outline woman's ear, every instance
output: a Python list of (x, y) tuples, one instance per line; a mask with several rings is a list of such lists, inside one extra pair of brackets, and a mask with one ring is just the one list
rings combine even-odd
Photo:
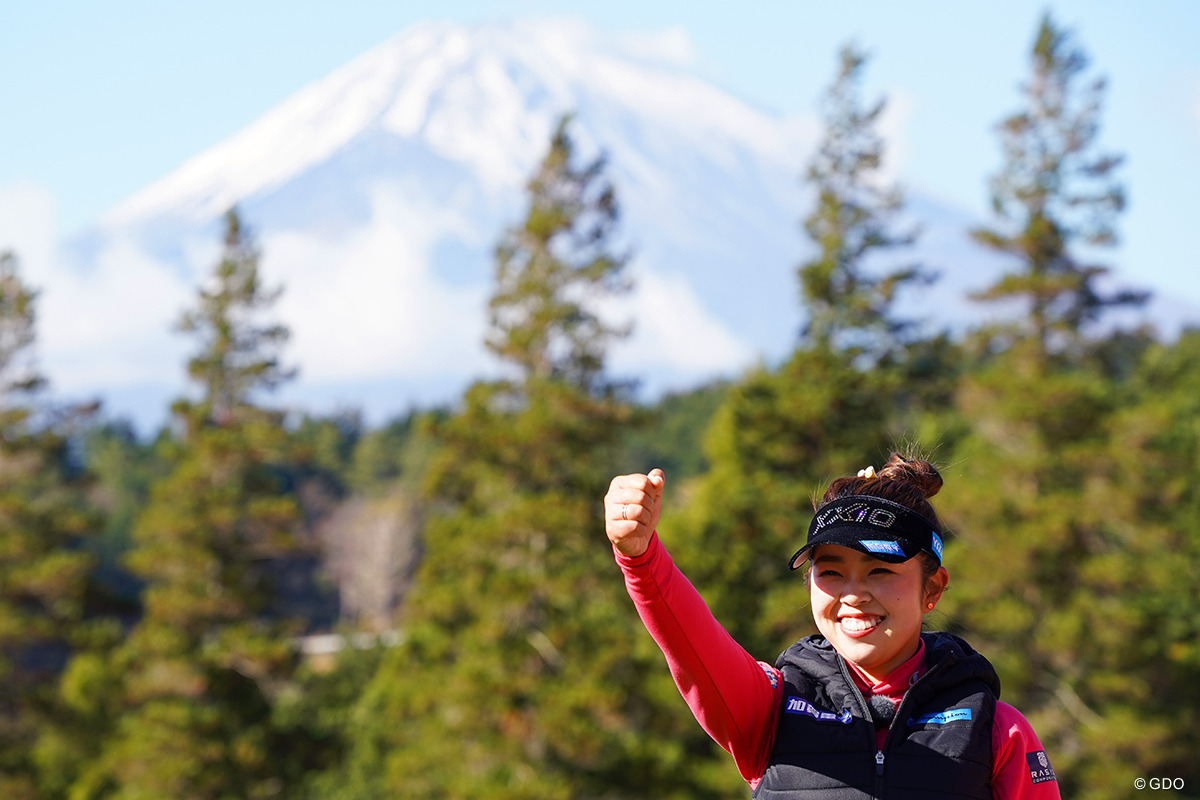
[(949, 575), (947, 570), (943, 567), (939, 567), (936, 573), (929, 578), (925, 585), (924, 608), (925, 611), (931, 611), (936, 605), (942, 595), (947, 589), (949, 585)]

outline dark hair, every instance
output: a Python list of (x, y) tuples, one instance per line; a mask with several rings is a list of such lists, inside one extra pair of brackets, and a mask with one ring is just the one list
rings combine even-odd
[[(910, 458), (894, 451), (885, 465), (871, 478), (852, 476), (842, 477), (832, 482), (819, 501), (814, 501), (814, 509), (818, 510), (828, 503), (846, 496), (857, 495), (879, 497), (904, 505), (930, 520), (941, 531), (942, 526), (929, 500), (942, 488), (943, 481), (939, 472), (930, 462), (918, 457)], [(927, 554), (920, 553), (924, 577), (928, 580), (937, 570), (939, 565), (935, 559)]]

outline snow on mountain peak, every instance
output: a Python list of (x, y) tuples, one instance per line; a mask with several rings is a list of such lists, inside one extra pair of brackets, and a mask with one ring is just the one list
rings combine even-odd
[(365, 136), (381, 132), (425, 143), (433, 152), (473, 169), (492, 190), (522, 181), (524, 170), (540, 151), (556, 116), (575, 109), (582, 94), (593, 94), (599, 102), (618, 105), (689, 136), (696, 144), (729, 138), (780, 154), (792, 135), (779, 136), (780, 124), (692, 76), (685, 68), (693, 56), (686, 35), (677, 29), (657, 35), (604, 36), (583, 22), (559, 18), (470, 28), (445, 22), (427, 22), (409, 28), (284, 101), (242, 131), (185, 162), (180, 168), (108, 212), (101, 227), (121, 227), (164, 214), (198, 223), (216, 218), (234, 203), (267, 193)]
[[(302, 368), (299, 395), (346, 391), (355, 395), (338, 401), (369, 405), (363, 386), (389, 386), (425, 403), (488, 369), (482, 341), (492, 250), (498, 237), (522, 212), (524, 186), (561, 114), (574, 113), (573, 134), (583, 159), (604, 152), (622, 211), (621, 239), (636, 255), (630, 267), (637, 289), (623, 310), (635, 317), (634, 338), (613, 349), (614, 369), (645, 376), (652, 392), (739, 369), (768, 351), (788, 350), (798, 327), (794, 266), (802, 246), (795, 231), (804, 197), (796, 181), (815, 135), (815, 124), (770, 114), (722, 91), (698, 76), (690, 43), (681, 31), (615, 36), (578, 21), (557, 19), (468, 27), (439, 21), (414, 25), (292, 96), (239, 132), (202, 153), (112, 210), (81, 249), (92, 264), (111, 264), (117, 247), (138, 249), (179, 281), (173, 297), (185, 297), (216, 253), (215, 221), (235, 203), (259, 238), (268, 280), (286, 287), (277, 311), (292, 330), (291, 358)], [(118, 374), (119, 347), (95, 355), (83, 339), (61, 361), (95, 363), (97, 370)], [(178, 364), (163, 362), (156, 373), (177, 382)], [(165, 332), (147, 329), (142, 336), (164, 338)]]
[[(702, 79), (691, 43), (682, 31), (612, 35), (573, 19), (552, 19), (468, 27), (440, 21), (414, 25), (284, 100), (241, 131), (210, 148), (118, 206), (74, 246), (75, 262), (48, 279), (41, 313), (55, 338), (46, 340), (45, 361), (54, 383), (71, 391), (103, 392), (115, 413), (161, 414), (182, 380), (182, 343), (167, 331), (217, 256), (216, 222), (235, 203), (262, 247), (264, 278), (285, 290), (275, 311), (293, 333), (285, 358), (300, 367), (300, 380), (287, 389), (289, 402), (305, 406), (355, 407), (378, 419), (408, 404), (451, 402), (468, 382), (495, 367), (482, 345), (495, 241), (524, 212), (524, 186), (561, 114), (574, 113), (573, 136), (583, 159), (604, 153), (622, 214), (619, 247), (629, 247), (634, 293), (600, 309), (634, 325), (633, 337), (614, 346), (610, 365), (617, 374), (641, 378), (648, 392), (681, 387), (784, 356), (795, 343), (801, 320), (794, 269), (810, 246), (797, 229), (810, 201), (799, 179), (819, 131), (815, 120), (786, 118), (748, 104)], [(1002, 270), (964, 234), (972, 220), (927, 198), (913, 197), (908, 208), (924, 226), (920, 254), (934, 268), (956, 267), (918, 299), (917, 315), (964, 316), (964, 295)]]

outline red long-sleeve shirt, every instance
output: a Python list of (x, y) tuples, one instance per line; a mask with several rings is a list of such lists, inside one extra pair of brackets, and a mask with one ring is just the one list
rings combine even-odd
[[(722, 627), (654, 534), (645, 553), (635, 558), (614, 554), (624, 574), (626, 587), (646, 627), (663, 652), (677, 686), (703, 729), (732, 756), (742, 777), (753, 787), (760, 781), (768, 765), (776, 731), (783, 690), (779, 670), (750, 656)], [(993, 795), (1000, 800), (1049, 800), (1061, 796), (1051, 770), (1043, 765), (1044, 749), (1026, 719), (1013, 706), (997, 701), (993, 731)], [(925, 671), (923, 644), (918, 653), (887, 676), (883, 682), (873, 684), (855, 669), (854, 676), (865, 696), (880, 694), (898, 704), (914, 674)]]

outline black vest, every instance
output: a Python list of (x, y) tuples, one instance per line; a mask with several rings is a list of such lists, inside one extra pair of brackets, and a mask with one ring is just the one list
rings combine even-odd
[(837, 799), (969, 798), (991, 800), (992, 731), (996, 700), (1000, 692), (999, 679), (989, 662), (958, 637), (944, 633), (923, 634), (927, 671), (906, 694), (898, 709), (881, 752), (878, 748), (870, 709), (850, 675), (850, 668), (821, 635), (811, 636), (786, 649), (775, 665), (783, 673), (784, 697), (770, 763), (753, 796), (756, 800)]

